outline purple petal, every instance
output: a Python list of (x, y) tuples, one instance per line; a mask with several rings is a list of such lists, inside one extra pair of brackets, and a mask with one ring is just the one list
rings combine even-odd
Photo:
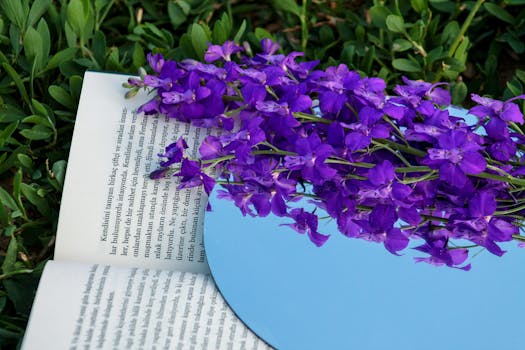
[(386, 237), (384, 244), (385, 248), (394, 255), (398, 255), (397, 252), (407, 247), (409, 240), (406, 236), (399, 228), (393, 228), (387, 232)]
[(477, 152), (467, 152), (463, 154), (463, 159), (459, 165), (463, 172), (467, 174), (478, 174), (482, 172), (486, 169), (487, 165), (485, 158), (481, 154)]
[(373, 168), (369, 170), (368, 175), (370, 183), (377, 186), (386, 184), (393, 180), (394, 176), (394, 169), (393, 164), (386, 160), (379, 164), (378, 164)]
[(222, 58), (223, 56), (223, 51), (221, 46), (217, 45), (210, 45), (207, 50), (204, 56), (205, 61), (209, 63), (213, 62)]
[(461, 168), (449, 162), (445, 162), (440, 166), (439, 171), (439, 178), (444, 181), (457, 188), (460, 188), (464, 186), (467, 180), (467, 178)]
[(500, 116), (501, 119), (505, 121), (509, 121), (514, 122), (521, 124), (523, 124), (524, 120), (523, 114), (521, 113), (520, 109), (516, 104), (512, 103), (505, 103), (503, 106)]
[(492, 215), (496, 209), (497, 205), (494, 193), (487, 191), (482, 191), (477, 193), (469, 202), (469, 212), (471, 216), (475, 218), (479, 218), (487, 216)]
[(515, 226), (504, 220), (498, 219), (493, 218), (489, 223), (488, 227), (488, 231), (489, 237), (495, 241), (502, 242), (509, 241), (513, 240), (513, 235), (518, 233), (518, 228)]

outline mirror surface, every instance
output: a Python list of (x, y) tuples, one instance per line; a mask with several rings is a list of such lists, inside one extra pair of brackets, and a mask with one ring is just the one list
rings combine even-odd
[[(521, 335), (525, 327), (525, 248), (518, 248), (516, 241), (500, 245), (509, 252), (500, 258), (483, 251), (472, 259), (477, 250), (471, 251), (472, 270), (468, 272), (414, 262), (413, 257), (423, 255), (406, 248), (400, 257), (389, 254), (382, 245), (344, 237), (334, 223), (320, 224), (319, 232), (332, 235), (321, 249), (313, 245), (308, 238), (281, 224), (290, 223), (290, 219), (273, 217), (259, 218), (243, 217), (232, 202), (217, 199), (213, 193), (211, 201), (213, 211), (206, 213), (205, 228), (205, 247), (212, 274), (222, 294), (237, 315), (260, 337), (278, 349), (352, 349), (365, 350), (402, 349), (406, 350), (489, 349), (521, 350), (525, 348), (525, 338)], [(450, 114), (465, 116), (467, 111), (455, 109)], [(473, 124), (475, 119), (466, 117)]]

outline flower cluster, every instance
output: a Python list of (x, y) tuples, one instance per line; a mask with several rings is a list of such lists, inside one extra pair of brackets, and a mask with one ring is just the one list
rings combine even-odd
[(305, 197), (336, 221), (341, 233), (349, 237), (382, 243), (390, 253), (399, 254), (413, 239), (420, 242), (413, 248), (427, 255), (415, 260), (468, 270), (471, 264), (465, 265), (470, 247), (479, 246), (498, 256), (505, 253), (497, 243), (525, 238), (520, 232), (524, 225), (525, 205), (525, 137), (519, 124), (523, 124), (523, 115), (512, 101), (503, 102), (473, 95), (475, 106), (468, 111), (478, 119), (474, 126), (449, 113), (451, 96), (441, 85), (406, 79), (388, 95), (383, 79), (361, 76), (343, 64), (316, 70), (317, 62), (299, 61), (301, 53), (279, 54), (278, 44), (266, 39), (261, 42), (263, 51), (250, 58), (233, 42), (209, 46), (204, 63), (192, 60), (177, 62), (166, 60), (159, 54), (147, 56), (155, 74), (129, 80), (127, 86), (132, 94), (142, 87), (156, 90), (155, 97), (140, 108), (146, 114), (160, 114), (199, 126), (222, 128), (220, 136), (208, 136), (200, 146), (200, 159), (188, 159), (184, 154), (186, 143), (181, 139), (166, 148), (161, 166), (151, 177), (165, 176), (170, 166), (176, 166), (174, 175), (181, 177), (181, 187), (203, 186), (208, 194), (217, 183), (223, 186), (219, 197), (231, 199), (244, 215), (265, 216), (272, 214), (291, 219), (290, 226), (320, 247), (329, 237), (318, 231), (318, 210), (309, 212), (290, 203)]

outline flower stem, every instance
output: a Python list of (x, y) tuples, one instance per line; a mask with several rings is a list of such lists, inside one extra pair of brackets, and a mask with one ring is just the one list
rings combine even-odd
[(448, 53), (448, 57), (453, 57), (454, 54), (461, 42), (462, 41), (464, 40), (464, 36), (468, 28), (471, 24), (477, 12), (481, 6), (485, 1), (486, 0), (477, 0), (477, 1), (462, 26), (455, 40), (451, 46)]
[(523, 236), (515, 234), (516, 235), (512, 235), (512, 237), (516, 240), (520, 241), (525, 242), (525, 236)]

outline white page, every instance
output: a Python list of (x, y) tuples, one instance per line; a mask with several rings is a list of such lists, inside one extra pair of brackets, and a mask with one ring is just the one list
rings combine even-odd
[(67, 170), (60, 213), (55, 254), (55, 259), (81, 262), (169, 269), (208, 273), (202, 236), (204, 214), (207, 198), (201, 189), (177, 190), (176, 179), (149, 180), (149, 173), (158, 167), (158, 153), (162, 153), (166, 145), (177, 140), (180, 135), (187, 135), (188, 151), (196, 156), (200, 142), (210, 131), (162, 117), (136, 115), (136, 108), (149, 98), (144, 91), (128, 101), (123, 97), (126, 91), (121, 84), (128, 79), (125, 75), (91, 72), (86, 72), (84, 79)]
[(174, 271), (115, 267), (51, 261), (45, 268), (37, 294), (22, 347), (26, 350), (39, 349), (68, 350), (81, 349), (249, 349), (271, 349), (247, 328), (233, 313), (222, 298), (209, 275)]

